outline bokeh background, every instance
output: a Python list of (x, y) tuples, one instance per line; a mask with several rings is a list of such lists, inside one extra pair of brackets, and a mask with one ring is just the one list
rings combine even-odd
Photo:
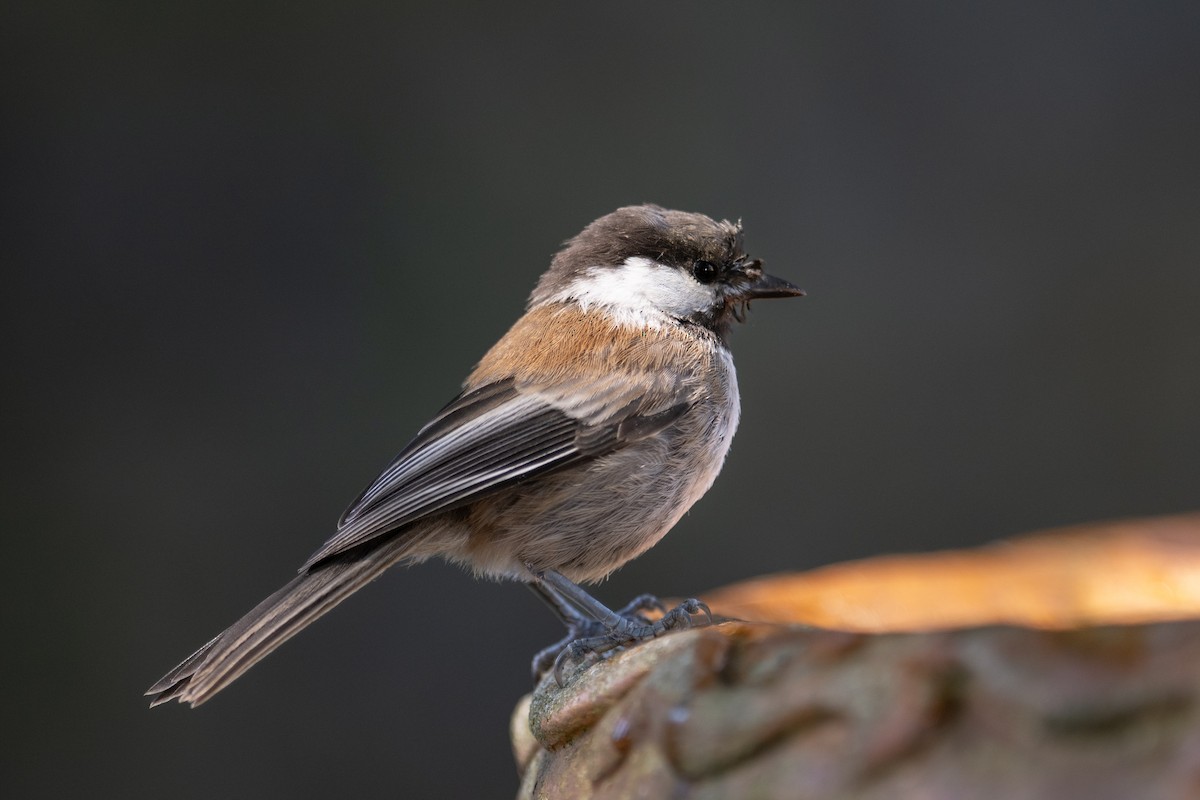
[(511, 797), (517, 783), (505, 733), (510, 708), (529, 687), (528, 656), (560, 635), (556, 622), (523, 587), (482, 583), (439, 563), (386, 575), (200, 709), (146, 709), (140, 693), (163, 672), (277, 587), (330, 532), (340, 510), (456, 389), (472, 364), (514, 319), (557, 244), (617, 205), (648, 201), (745, 221), (749, 250), (810, 291), (805, 300), (760, 304), (734, 339), (745, 407), (741, 430), (719, 483), (661, 544), (597, 590), (613, 604), (642, 591), (681, 596), (752, 576), (880, 553), (963, 546), (1058, 523), (1200, 508), (1200, 5), (1193, 3), (408, 3), (16, 2), (0, 10), (4, 403), (4, 796), (9, 797)]

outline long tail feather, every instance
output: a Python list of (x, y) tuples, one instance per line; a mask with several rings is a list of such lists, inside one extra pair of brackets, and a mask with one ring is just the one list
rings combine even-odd
[(356, 558), (341, 557), (322, 563), (299, 575), (169, 672), (146, 692), (154, 706), (173, 700), (197, 706), (205, 702), (290, 638), (404, 557), (410, 547), (410, 541), (392, 540)]

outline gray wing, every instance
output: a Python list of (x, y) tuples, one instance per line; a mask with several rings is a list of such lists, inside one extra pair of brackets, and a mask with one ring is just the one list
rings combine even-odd
[(459, 396), (440, 412), (366, 489), (341, 517), (337, 533), (306, 562), (301, 571), (373, 540), (425, 516), (468, 503), (516, 483), (607, 453), (660, 431), (678, 419), (693, 403), (678, 393), (611, 392), (608, 396), (564, 397), (561, 392), (549, 393), (517, 387), (511, 379), (489, 384)]

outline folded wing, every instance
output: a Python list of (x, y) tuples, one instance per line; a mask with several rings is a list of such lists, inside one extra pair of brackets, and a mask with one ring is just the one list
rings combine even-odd
[(443, 409), (362, 493), (343, 515), (337, 532), (303, 565), (302, 571), (361, 546), (422, 517), (468, 503), (512, 484), (607, 453), (660, 431), (676, 420), (690, 407), (692, 401), (676, 388), (647, 392), (645, 386), (626, 386), (607, 392), (593, 390), (581, 397), (559, 385), (553, 393), (534, 387), (520, 387), (511, 379), (492, 383), (462, 394)]

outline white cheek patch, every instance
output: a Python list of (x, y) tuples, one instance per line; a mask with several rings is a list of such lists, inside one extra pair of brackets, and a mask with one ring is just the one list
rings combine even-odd
[(585, 309), (594, 306), (606, 308), (622, 323), (658, 328), (671, 318), (686, 317), (712, 308), (717, 301), (714, 287), (701, 284), (683, 271), (644, 257), (630, 257), (619, 267), (594, 267), (553, 297), (555, 301), (573, 299)]

